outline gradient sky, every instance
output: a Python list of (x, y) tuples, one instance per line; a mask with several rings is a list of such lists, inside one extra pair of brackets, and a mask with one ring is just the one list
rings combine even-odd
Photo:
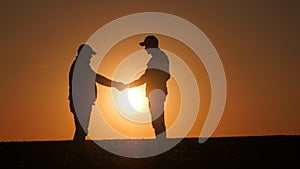
[[(220, 56), (225, 70), (227, 81), (227, 99), (224, 114), (213, 136), (238, 136), (300, 134), (300, 81), (299, 77), (300, 71), (300, 54), (299, 50), (300, 38), (300, 1), (274, 1), (270, 0), (262, 1), (230, 1), (182, 1), (178, 0), (168, 1), (84, 1), (37, 1), (8, 1), (0, 5), (1, 12), (0, 19), (1, 51), (0, 72), (1, 76), (0, 91), (0, 141), (31, 140), (50, 140), (71, 139), (74, 131), (74, 125), (68, 105), (68, 72), (79, 45), (85, 42), (96, 31), (109, 22), (122, 16), (139, 12), (164, 12), (179, 16), (191, 22), (204, 32), (214, 45)], [(188, 136), (197, 137), (201, 131), (201, 127), (194, 127)], [(103, 69), (102, 73), (111, 79), (111, 75)], [(139, 48), (136, 46), (128, 48)], [(201, 123), (201, 119), (196, 122)], [(104, 90), (99, 86), (100, 90)]]

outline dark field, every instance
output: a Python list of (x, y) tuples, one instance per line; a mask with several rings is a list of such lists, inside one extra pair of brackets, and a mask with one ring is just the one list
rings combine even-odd
[[(185, 139), (173, 148), (166, 152), (157, 156), (145, 158), (127, 158), (112, 154), (101, 148), (92, 141), (87, 141), (84, 151), (78, 154), (78, 147), (70, 141), (24, 142), (1, 142), (0, 145), (1, 158), (0, 163), (0, 169), (13, 168), (18, 168), (33, 169), (37, 168), (46, 169), (54, 169), (58, 168), (69, 169), (73, 168), (106, 169), (130, 169), (135, 168), (144, 169), (165, 168), (163, 169), (180, 168), (197, 168), (201, 169), (208, 168), (300, 168), (300, 136), (259, 136), (255, 137), (238, 137), (210, 138), (204, 144), (199, 144), (197, 138), (189, 138)], [(110, 141), (122, 143), (120, 148), (126, 148), (134, 150), (135, 145), (142, 144), (148, 140), (125, 140), (123, 141)]]

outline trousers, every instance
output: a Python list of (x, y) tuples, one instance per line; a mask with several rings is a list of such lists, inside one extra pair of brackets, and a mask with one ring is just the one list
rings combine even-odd
[(166, 98), (166, 96), (164, 92), (160, 90), (156, 89), (152, 91), (151, 91), (148, 97), (149, 101), (149, 108), (151, 116), (152, 122), (152, 126), (154, 130), (156, 136), (158, 136), (160, 134), (165, 132), (166, 130), (164, 113), (164, 109)]
[(73, 137), (73, 141), (78, 143), (83, 142), (85, 141), (85, 137), (86, 137), (88, 133), (88, 129), (90, 117), (91, 112), (92, 108), (92, 104), (85, 104), (82, 106), (78, 107), (78, 109), (76, 112), (74, 105), (72, 101), (70, 101), (70, 109), (72, 113), (74, 118), (75, 128), (75, 132)]

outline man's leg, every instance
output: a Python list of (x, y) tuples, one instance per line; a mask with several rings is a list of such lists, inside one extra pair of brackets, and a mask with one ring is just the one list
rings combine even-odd
[(156, 137), (157, 148), (160, 150), (165, 149), (166, 147), (166, 129), (164, 117), (164, 104), (166, 99), (166, 95), (160, 90), (155, 90), (151, 92), (149, 96), (149, 107), (151, 115), (152, 121), (152, 126), (153, 126)]
[(77, 116), (75, 112), (74, 115), (75, 129), (74, 138), (73, 136), (73, 141), (77, 143), (81, 143), (85, 141), (85, 136), (86, 138), (87, 134), (84, 130), (82, 126), (79, 121), (78, 117)]
[[(87, 112), (82, 117), (80, 116), (79, 118), (75, 110), (75, 108), (73, 102), (70, 102), (70, 109), (74, 117), (75, 128), (75, 132), (73, 137), (73, 141), (76, 143), (83, 143), (85, 140), (86, 135), (87, 137), (87, 132), (89, 119), (91, 111), (91, 106), (83, 106), (79, 108), (85, 107), (84, 108), (79, 110), (82, 115), (83, 113), (81, 112)], [(80, 117), (84, 124), (81, 124), (79, 120)], [(85, 124), (86, 122), (87, 124)]]
[(153, 121), (152, 122), (152, 126), (153, 126), (156, 137), (157, 147), (161, 150), (165, 148), (166, 144), (166, 129), (164, 119), (164, 112), (163, 112), (160, 117), (159, 117)]
[[(152, 121), (152, 125), (154, 129), (155, 135), (157, 136), (165, 132), (166, 130), (164, 119), (164, 112), (162, 112), (160, 116), (154, 120)], [(151, 112), (151, 117), (155, 118), (155, 117)]]
[(91, 106), (80, 106), (78, 112), (82, 113), (79, 116), (75, 111), (75, 109), (71, 109), (73, 113), (74, 117), (75, 127), (75, 131), (73, 139), (74, 145), (74, 159), (73, 164), (75, 168), (83, 168), (85, 167), (87, 163), (86, 154), (87, 149), (86, 146), (85, 137), (87, 136), (89, 121), (90, 116), (91, 112)]

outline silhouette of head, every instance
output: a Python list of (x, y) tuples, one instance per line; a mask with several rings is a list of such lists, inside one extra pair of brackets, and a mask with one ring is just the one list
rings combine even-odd
[(145, 49), (150, 48), (158, 48), (158, 40), (155, 36), (151, 35), (148, 35), (150, 36), (145, 37), (144, 41), (139, 43), (141, 47), (142, 46), (145, 46)]
[(90, 45), (86, 44), (81, 44), (78, 49), (77, 52), (78, 54), (83, 53), (89, 55), (96, 55), (97, 53), (92, 49)]

